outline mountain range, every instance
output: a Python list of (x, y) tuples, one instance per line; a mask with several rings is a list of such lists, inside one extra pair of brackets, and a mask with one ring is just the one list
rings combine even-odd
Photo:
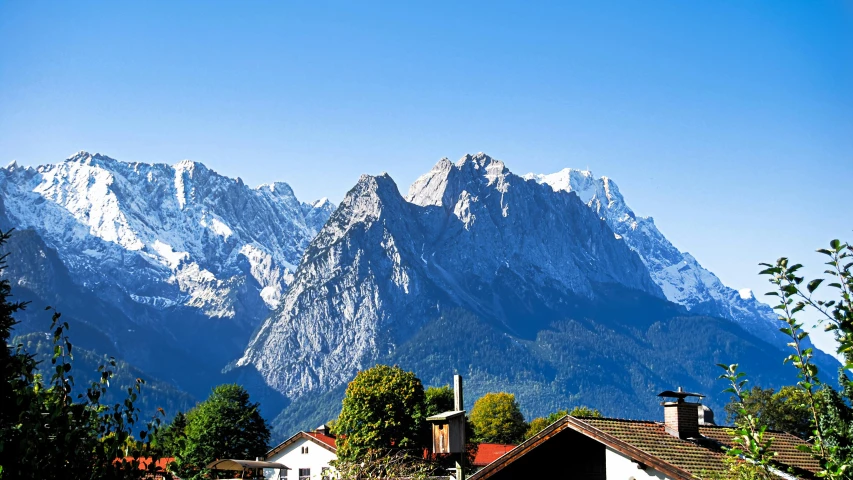
[[(402, 194), (390, 175), (362, 176), (337, 207), (326, 200), (302, 203), (285, 182), (250, 188), (239, 179), (225, 178), (197, 162), (184, 161), (174, 165), (129, 163), (81, 152), (56, 165), (0, 168), (0, 227), (19, 229), (7, 247), (15, 294), (38, 305), (54, 305), (73, 320), (85, 349), (117, 356), (166, 385), (189, 394), (181, 401), (202, 398), (216, 382), (241, 381), (260, 399), (280, 436), (334, 417), (344, 388), (357, 371), (382, 361), (414, 370), (428, 384), (445, 384), (454, 372), (465, 375), (468, 402), (491, 390), (514, 391), (528, 417), (577, 404), (587, 404), (615, 416), (656, 418), (655, 392), (678, 386), (707, 392), (714, 407), (722, 404), (715, 363), (740, 362), (759, 385), (776, 386), (792, 382), (793, 372), (781, 366), (784, 344), (772, 310), (749, 294), (730, 289), (694, 259), (671, 244), (649, 218), (635, 216), (611, 179), (571, 168), (549, 175), (514, 175), (503, 163), (484, 154), (467, 155), (455, 163), (443, 159)], [(37, 333), (46, 328), (35, 307), (25, 314), (20, 334)], [(821, 354), (823, 368), (838, 368), (836, 360)]]

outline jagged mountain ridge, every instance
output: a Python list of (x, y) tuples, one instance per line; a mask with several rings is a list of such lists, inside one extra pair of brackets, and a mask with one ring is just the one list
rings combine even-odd
[(749, 291), (738, 291), (723, 284), (717, 276), (706, 269), (690, 254), (679, 250), (660, 232), (652, 217), (638, 217), (626, 203), (616, 183), (608, 177), (595, 177), (590, 171), (567, 168), (552, 174), (528, 174), (523, 177), (551, 186), (555, 191), (573, 192), (605, 221), (640, 257), (648, 268), (653, 279), (661, 288), (668, 300), (684, 306), (692, 313), (719, 317), (732, 320), (760, 338), (782, 345), (786, 344), (789, 339), (779, 331), (777, 316), (768, 305), (758, 301)]
[[(162, 164), (124, 163), (102, 155), (81, 152), (59, 164), (25, 168), (13, 164), (0, 170), (0, 189), (4, 197), (5, 213), (13, 226), (35, 229), (47, 244), (58, 251), (71, 272), (91, 284), (117, 284), (137, 302), (159, 307), (185, 305), (202, 309), (209, 317), (235, 317), (239, 308), (257, 308), (257, 299), (274, 309), (287, 287), (305, 248), (334, 208), (327, 200), (310, 205), (299, 202), (288, 185), (280, 182), (251, 189), (239, 179), (226, 178), (198, 163), (184, 160), (173, 166)], [(245, 286), (248, 280), (259, 292)]]
[[(737, 359), (737, 352), (760, 352), (768, 358), (778, 356), (740, 329), (730, 331), (709, 319), (680, 317), (688, 312), (728, 318), (762, 336), (713, 302), (694, 301), (707, 294), (687, 282), (680, 298), (655, 272), (656, 264), (683, 269), (677, 262), (692, 259), (671, 245), (649, 219), (636, 219), (611, 181), (580, 187), (561, 188), (539, 178), (520, 178), (486, 155), (467, 156), (455, 164), (444, 159), (413, 184), (404, 198), (388, 175), (362, 177), (335, 213), (327, 199), (308, 204), (297, 201), (285, 183), (251, 188), (190, 161), (169, 165), (128, 164), (99, 155), (79, 154), (60, 165), (25, 168), (13, 164), (0, 171), (0, 222), (23, 230), (29, 262), (15, 272), (37, 304), (52, 304), (86, 324), (99, 354), (116, 352), (135, 365), (199, 396), (222, 379), (218, 369), (243, 352), (235, 370), (258, 391), (268, 386), (293, 400), (297, 411), (311, 410), (303, 400), (318, 392), (328, 403), (321, 411), (334, 410), (335, 395), (356, 370), (380, 361), (412, 367), (428, 382), (439, 382), (453, 371), (470, 372), (472, 393), (516, 384), (543, 399), (527, 411), (541, 415), (544, 405), (564, 407), (565, 398), (585, 403), (602, 395), (626, 395), (656, 386), (671, 388), (681, 377), (654, 369), (668, 358), (657, 351), (681, 335), (680, 325), (714, 325), (703, 335), (716, 335), (727, 345), (721, 357), (693, 359), (697, 365)], [(575, 355), (607, 362), (617, 370), (632, 362), (630, 390), (617, 388), (614, 372), (563, 371), (563, 359)], [(464, 348), (476, 350), (469, 356), (432, 351), (432, 344), (453, 343), (446, 335), (457, 324), (472, 328)], [(601, 324), (626, 312), (607, 313), (607, 304), (624, 302), (628, 308), (656, 312), (640, 322), (633, 313), (612, 326)], [(475, 341), (479, 335), (495, 340), (511, 361), (495, 362), (494, 351)], [(715, 376), (697, 367), (683, 384), (709, 389), (695, 379)], [(519, 367), (515, 373), (489, 367), (488, 362)], [(272, 312), (248, 345), (249, 331)], [(170, 377), (176, 364), (184, 367), (183, 377)], [(607, 352), (614, 344), (634, 354)], [(603, 336), (613, 336), (612, 345), (595, 343)], [(252, 259), (247, 244), (263, 252)], [(642, 407), (633, 406), (630, 415), (643, 415)], [(98, 309), (102, 314), (91, 318), (86, 309)], [(464, 359), (487, 366), (462, 365)], [(706, 350), (716, 340), (704, 337)], [(597, 390), (590, 377), (603, 383)]]
[(272, 388), (294, 399), (311, 392), (331, 390), (349, 380), (360, 369), (391, 353), (421, 328), (427, 321), (449, 308), (462, 307), (498, 324), (505, 331), (520, 338), (530, 338), (578, 299), (593, 300), (600, 285), (612, 284), (662, 299), (664, 295), (649, 276), (639, 257), (575, 196), (514, 176), (501, 162), (482, 154), (466, 156), (455, 164), (443, 159), (426, 175), (414, 183), (406, 199), (389, 176), (362, 176), (309, 247), (280, 309), (263, 324), (236, 366), (256, 369)]
[[(127, 163), (101, 155), (81, 152), (58, 164), (24, 168), (13, 163), (0, 171), (0, 226), (18, 229), (7, 246), (10, 264), (6, 273), (12, 280), (19, 295), (37, 306), (52, 305), (72, 321), (75, 342), (100, 354), (115, 355), (200, 397), (213, 385), (221, 382), (221, 369), (244, 349), (252, 332), (277, 304), (289, 284), (306, 246), (335, 208), (326, 198), (310, 204), (298, 201), (287, 183), (277, 183), (250, 188), (239, 179), (226, 178), (198, 163), (183, 160), (176, 165)], [(32, 308), (15, 330), (18, 334), (43, 331), (50, 325)]]
[(777, 387), (794, 381), (793, 372), (780, 368), (784, 344), (773, 344), (748, 332), (741, 323), (698, 314), (667, 298), (640, 255), (581, 195), (512, 174), (503, 163), (482, 154), (466, 156), (454, 164), (444, 159), (413, 183), (404, 199), (389, 175), (362, 176), (308, 248), (280, 308), (263, 323), (233, 370), (256, 377), (292, 401), (273, 422), (279, 436), (334, 417), (346, 384), (357, 371), (377, 363), (398, 364), (417, 373), (426, 384), (441, 385), (455, 373), (465, 374), (469, 400), (492, 390), (515, 392), (527, 416), (538, 415), (580, 404), (601, 408), (609, 415), (647, 419), (659, 411), (651, 392), (679, 386), (710, 394), (709, 403), (720, 408), (717, 363), (739, 361), (758, 385)]

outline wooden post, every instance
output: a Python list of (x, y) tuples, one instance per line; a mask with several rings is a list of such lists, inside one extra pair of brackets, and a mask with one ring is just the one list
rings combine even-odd
[(458, 374), (454, 376), (454, 408), (456, 411), (460, 411), (464, 410), (463, 399), (462, 381), (462, 377)]
[[(465, 436), (465, 423), (463, 417), (462, 438), (462, 450), (456, 463), (456, 480), (465, 480), (465, 476), (463, 466), (467, 452), (467, 439)], [(463, 392), (463, 384), (461, 375), (456, 374), (454, 377), (454, 409), (457, 411), (464, 411)]]

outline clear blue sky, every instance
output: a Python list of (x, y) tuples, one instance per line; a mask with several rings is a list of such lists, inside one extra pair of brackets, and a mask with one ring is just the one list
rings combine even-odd
[(503, 160), (517, 173), (555, 171), (565, 167), (586, 167), (615, 179), (637, 213), (654, 216), (663, 233), (734, 287), (766, 291), (755, 264), (786, 254), (816, 264), (812, 251), (834, 237), (853, 238), (851, 183), (853, 179), (853, 1), (561, 2), (211, 2), (49, 2), (0, 0), (0, 160), (32, 164), (58, 162), (76, 150), (100, 152), (122, 160), (173, 163), (188, 157), (251, 184), (283, 179), (305, 200), (326, 196), (338, 201), (362, 173), (390, 172), (402, 189), (439, 159), (482, 151)]

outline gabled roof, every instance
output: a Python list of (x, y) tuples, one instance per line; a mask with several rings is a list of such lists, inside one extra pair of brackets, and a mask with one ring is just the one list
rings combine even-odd
[(292, 436), (266, 453), (265, 458), (269, 458), (274, 455), (282, 451), (300, 439), (305, 439), (310, 441), (331, 452), (336, 454), (336, 442), (334, 437), (316, 432), (307, 432), (301, 431)]
[[(642, 464), (649, 466), (675, 480), (692, 480), (698, 478), (709, 478), (727, 473), (722, 446), (731, 446), (730, 428), (703, 426), (699, 430), (705, 438), (698, 440), (683, 440), (666, 433), (663, 423), (606, 418), (578, 418), (567, 416), (554, 423), (472, 476), (470, 480), (487, 479), (562, 431), (568, 429), (578, 432)], [(799, 477), (809, 479), (814, 478), (814, 473), (820, 466), (809, 454), (796, 450), (797, 445), (807, 445), (804, 441), (795, 436), (781, 432), (768, 432), (767, 436), (773, 439), (774, 450), (778, 453), (776, 460), (783, 466), (782, 471), (791, 466)]]

